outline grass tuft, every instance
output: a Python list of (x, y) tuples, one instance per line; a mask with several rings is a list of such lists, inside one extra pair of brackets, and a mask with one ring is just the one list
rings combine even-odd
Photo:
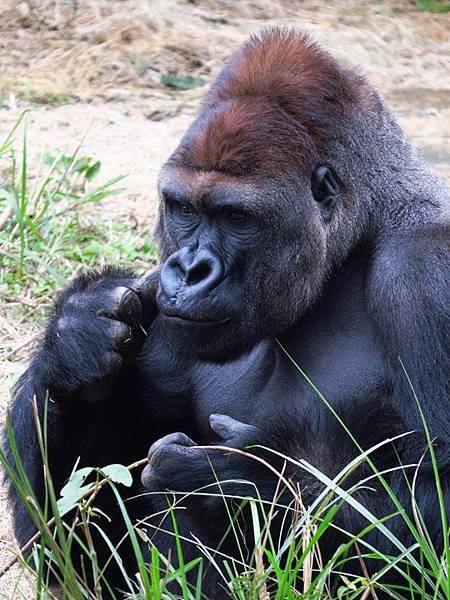
[[(15, 308), (18, 299), (25, 298), (18, 311), (22, 317), (41, 316), (42, 308), (46, 309), (56, 288), (64, 286), (76, 271), (107, 263), (128, 266), (132, 264), (144, 272), (150, 270), (156, 258), (156, 249), (148, 232), (143, 231), (139, 234), (125, 222), (118, 220), (110, 221), (106, 202), (124, 191), (123, 182), (125, 176), (118, 176), (98, 184), (101, 173), (101, 162), (88, 155), (82, 155), (80, 146), (70, 155), (57, 151), (44, 153), (41, 164), (30, 169), (28, 154), (27, 112), (26, 110), (0, 143), (0, 296), (7, 310)], [(19, 127), (23, 129), (21, 140), (17, 138)]]

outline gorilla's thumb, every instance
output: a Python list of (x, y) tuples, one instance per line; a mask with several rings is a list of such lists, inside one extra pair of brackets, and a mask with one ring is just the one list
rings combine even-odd
[(150, 326), (158, 314), (158, 310), (156, 300), (156, 295), (159, 283), (159, 270), (157, 270), (148, 275), (147, 275), (137, 281), (136, 287), (134, 290), (138, 296), (141, 302), (143, 312), (142, 323), (143, 327), (146, 329)]

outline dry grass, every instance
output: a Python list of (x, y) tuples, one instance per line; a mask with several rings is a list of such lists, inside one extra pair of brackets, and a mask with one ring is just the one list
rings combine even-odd
[(436, 71), (448, 80), (448, 56), (450, 44), (446, 27), (450, 22), (450, 16), (416, 12), (411, 2), (340, 1), (324, 2), (313, 0), (283, 2), (272, 0), (234, 2), (230, 0), (200, 2), (173, 0), (154, 1), (146, 0), (79, 0), (75, 2), (32, 0), (18, 3), (14, 0), (2, 0), (7, 3), (2, 14), (2, 44), (5, 49), (0, 64), (4, 92), (36, 94), (50, 99), (69, 95), (78, 98), (128, 98), (130, 94), (151, 95), (161, 88), (159, 75), (168, 73), (210, 76), (242, 37), (269, 22), (303, 25), (314, 32), (328, 45), (349, 58), (378, 67), (384, 66), (387, 76), (392, 65), (392, 50), (404, 71), (395, 83), (402, 84), (412, 77), (420, 77), (426, 85), (436, 86)]
[[(10, 45), (15, 46), (15, 62), (8, 58), (4, 64), (5, 85), (21, 93), (27, 86), (38, 92), (57, 95), (69, 93), (79, 98), (102, 97), (124, 97), (131, 93), (145, 93), (158, 86), (160, 73), (187, 73), (199, 75), (209, 75), (213, 64), (222, 59), (233, 45), (233, 36), (220, 33), (216, 38), (214, 47), (205, 45), (204, 22), (199, 14), (190, 15), (191, 24), (185, 24), (186, 11), (192, 12), (192, 7), (173, 0), (162, 3), (128, 0), (120, 2), (113, 0), (92, 2), (85, 0), (73, 5), (74, 9), (61, 10), (62, 3), (29, 2), (10, 8), (3, 21), (4, 35)], [(20, 34), (17, 29), (17, 13), (25, 6)], [(17, 67), (21, 62), (24, 67), (18, 71)]]

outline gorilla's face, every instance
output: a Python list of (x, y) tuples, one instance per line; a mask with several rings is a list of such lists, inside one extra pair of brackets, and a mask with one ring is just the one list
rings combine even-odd
[(199, 358), (214, 360), (227, 360), (241, 353), (262, 339), (275, 335), (292, 325), (314, 300), (322, 284), (326, 259), (325, 219), (315, 194), (316, 174), (282, 187), (272, 179), (255, 181), (250, 178), (234, 178), (211, 172), (193, 172), (178, 166), (168, 166), (163, 169), (160, 180), (161, 209), (157, 231), (161, 244), (162, 264), (157, 298), (162, 328), (172, 346)]

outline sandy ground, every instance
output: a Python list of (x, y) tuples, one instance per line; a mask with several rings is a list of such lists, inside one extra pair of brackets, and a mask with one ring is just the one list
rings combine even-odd
[[(0, 132), (2, 136), (24, 108), (31, 106), (36, 109), (30, 116), (28, 135), (33, 159), (45, 148), (65, 148), (72, 151), (82, 139), (84, 148), (102, 161), (104, 179), (128, 172), (127, 191), (107, 206), (112, 216), (130, 214), (141, 224), (153, 222), (157, 204), (155, 185), (158, 169), (196, 113), (203, 88), (179, 92), (161, 86), (160, 75), (166, 73), (200, 76), (208, 83), (220, 67), (222, 60), (248, 35), (271, 23), (298, 26), (308, 31), (339, 58), (359, 66), (387, 98), (413, 143), (435, 172), (450, 181), (450, 72), (448, 68), (450, 49), (450, 15), (436, 15), (415, 11), (414, 3), (381, 1), (320, 2), (316, 0), (281, 2), (266, 0), (238, 3), (230, 1), (184, 2), (177, 0), (146, 2), (140, 0), (79, 2), (77, 12), (72, 15), (64, 2), (16, 2), (0, 0), (0, 95), (3, 99), (0, 110)], [(4, 322), (0, 337), (2, 362), (0, 366), (0, 423), (4, 417), (11, 378), (23, 368), (30, 350), (28, 345), (9, 358), (10, 350), (19, 346), (35, 330)], [(15, 568), (0, 580), (0, 598), (33, 597), (32, 589)], [(12, 538), (4, 498), (0, 495), (0, 567), (11, 557)], [(45, 94), (52, 94), (57, 103), (41, 104)]]

